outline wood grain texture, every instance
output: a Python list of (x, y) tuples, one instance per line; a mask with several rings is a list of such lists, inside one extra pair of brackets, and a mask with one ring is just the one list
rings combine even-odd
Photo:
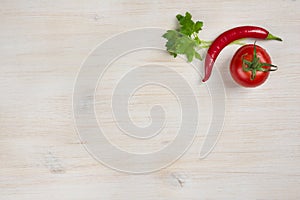
[[(1, 0), (0, 19), (0, 90), (1, 94), (0, 107), (0, 200), (17, 199), (73, 199), (190, 199), (300, 199), (300, 105), (299, 61), (300, 31), (300, 2), (296, 0), (258, 1), (203, 1), (195, 0), (186, 2), (177, 0), (154, 1), (122, 0), (105, 1), (93, 0), (89, 1), (79, 0), (46, 1), (34, 0)], [(238, 87), (232, 80), (228, 71), (228, 64), (236, 46), (227, 47), (221, 54), (216, 64), (223, 78), (226, 91), (226, 117), (223, 131), (217, 145), (207, 158), (199, 160), (199, 149), (208, 123), (205, 118), (194, 143), (182, 158), (172, 165), (155, 173), (140, 175), (132, 175), (115, 171), (104, 166), (92, 158), (83, 147), (76, 132), (72, 112), (72, 95), (74, 83), (81, 64), (91, 51), (100, 43), (112, 35), (137, 28), (150, 27), (173, 28), (175, 24), (174, 15), (190, 11), (195, 19), (204, 20), (204, 28), (200, 35), (203, 39), (211, 40), (224, 30), (239, 25), (251, 24), (265, 27), (283, 38), (285, 42), (258, 42), (272, 54), (273, 61), (280, 67), (262, 87), (253, 90)], [(165, 91), (145, 88), (133, 100), (133, 118), (137, 124), (144, 125), (149, 122), (147, 116), (148, 105), (157, 100), (168, 103), (171, 98)], [(147, 56), (140, 54), (135, 55), (139, 60), (159, 63), (164, 59), (181, 73), (191, 77), (194, 81), (192, 86), (197, 88), (196, 78), (183, 61), (173, 59), (162, 53), (148, 52)], [(111, 140), (129, 151), (139, 151), (129, 140), (112, 136)], [(209, 100), (207, 91), (199, 91), (198, 98), (205, 113), (209, 115)], [(147, 151), (162, 147), (161, 140), (170, 141), (172, 135), (145, 145), (142, 151)], [(119, 61), (119, 65), (131, 63), (135, 57), (129, 57)], [(103, 126), (109, 130), (115, 125), (107, 118)], [(101, 104), (96, 106), (98, 113), (109, 109)], [(107, 98), (107, 94), (97, 93), (97, 99)], [(113, 79), (115, 71), (108, 78)], [(156, 96), (152, 100), (146, 96)], [(135, 109), (143, 110), (138, 113)]]

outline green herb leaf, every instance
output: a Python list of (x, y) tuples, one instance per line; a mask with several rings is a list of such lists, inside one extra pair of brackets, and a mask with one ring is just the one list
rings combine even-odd
[(167, 51), (176, 58), (177, 54), (182, 54), (187, 56), (188, 62), (191, 62), (192, 61), (194, 57), (201, 60), (202, 59), (200, 55), (195, 49), (198, 45), (198, 43), (194, 40), (187, 36), (175, 30), (169, 30), (162, 36), (168, 40), (165, 46), (167, 47)]
[(179, 14), (176, 17), (179, 22), (180, 26), (179, 31), (180, 32), (188, 36), (190, 36), (195, 33), (199, 33), (200, 30), (202, 30), (203, 22), (199, 21), (198, 21), (195, 23), (192, 19), (192, 15), (188, 12), (186, 12), (185, 16), (183, 16)]
[(189, 12), (185, 12), (185, 16), (178, 14), (176, 17), (180, 25), (179, 29), (177, 30), (169, 30), (162, 36), (168, 40), (165, 46), (167, 47), (167, 51), (172, 55), (175, 57), (179, 54), (187, 55), (186, 56), (189, 62), (190, 62), (195, 58), (201, 60), (202, 60), (200, 54), (195, 50), (200, 47), (201, 41), (198, 37), (197, 33), (201, 30), (202, 30), (203, 22), (199, 21), (195, 22), (192, 20), (192, 16)]

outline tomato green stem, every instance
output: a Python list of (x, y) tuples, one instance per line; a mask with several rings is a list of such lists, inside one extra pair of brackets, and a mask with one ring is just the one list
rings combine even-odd
[[(242, 67), (245, 72), (251, 71), (251, 80), (254, 80), (256, 76), (256, 72), (259, 71), (266, 72), (275, 71), (279, 68), (278, 67), (269, 63), (264, 63), (260, 62), (260, 60), (257, 56), (256, 46), (254, 42), (254, 48), (252, 61), (246, 60), (244, 57), (247, 55), (243, 55), (242, 62), (243, 63)], [(265, 66), (267, 66), (270, 68), (265, 68)]]

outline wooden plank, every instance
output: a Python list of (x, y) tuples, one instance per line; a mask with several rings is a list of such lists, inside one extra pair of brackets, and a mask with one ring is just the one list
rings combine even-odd
[[(246, 3), (239, 1), (162, 1), (85, 1), (81, 0), (71, 1), (3, 0), (1, 4), (0, 17), (0, 56), (0, 90), (1, 94), (0, 107), (0, 199), (125, 199), (299, 199), (300, 129), (299, 83), (298, 79), (300, 75), (298, 49), (300, 42), (299, 16), (300, 2), (295, 0), (273, 1), (251, 1)], [(168, 65), (184, 76), (195, 90), (202, 116), (196, 140), (183, 157), (170, 166), (155, 173), (134, 175), (118, 172), (108, 168), (97, 161), (85, 150), (76, 132), (72, 111), (72, 93), (77, 74), (83, 61), (96, 46), (113, 35), (133, 29), (147, 27), (175, 28), (175, 15), (189, 10), (195, 19), (204, 20), (204, 27), (200, 35), (202, 39), (211, 40), (224, 30), (239, 25), (251, 24), (263, 26), (284, 39), (283, 43), (273, 42), (257, 42), (269, 51), (274, 62), (280, 67), (262, 87), (253, 90), (238, 87), (232, 80), (228, 71), (228, 64), (237, 46), (227, 47), (221, 54), (216, 64), (223, 78), (226, 92), (226, 114), (223, 132), (213, 152), (204, 159), (199, 159), (199, 151), (209, 124), (211, 109), (209, 94), (207, 90), (198, 85), (198, 77), (190, 66), (180, 59), (174, 59), (160, 51), (139, 51), (126, 56), (114, 63), (104, 81), (104, 88), (99, 87), (96, 93), (96, 113), (106, 131), (110, 140), (125, 150), (138, 153), (158, 150), (171, 142), (175, 135), (179, 118), (171, 113), (176, 111), (177, 101), (169, 92), (159, 87), (147, 87), (137, 93), (130, 103), (130, 110), (134, 121), (137, 125), (144, 126), (150, 123), (149, 110), (156, 102), (165, 106), (170, 122), (169, 133), (141, 143), (118, 133), (111, 115), (109, 101), (112, 85), (122, 73), (134, 66), (149, 63)]]

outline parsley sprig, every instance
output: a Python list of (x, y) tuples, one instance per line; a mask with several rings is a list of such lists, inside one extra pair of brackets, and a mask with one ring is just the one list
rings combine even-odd
[(168, 40), (165, 46), (167, 47), (167, 51), (172, 55), (175, 57), (179, 54), (186, 55), (188, 62), (190, 62), (195, 58), (202, 60), (202, 58), (198, 52), (197, 51), (198, 49), (207, 47), (207, 46), (209, 42), (207, 42), (200, 40), (197, 34), (198, 34), (200, 30), (202, 30), (203, 23), (202, 21), (198, 21), (194, 22), (192, 19), (192, 15), (188, 12), (186, 12), (184, 17), (183, 15), (178, 14), (176, 17), (179, 23), (180, 27), (176, 30), (169, 30), (162, 36)]

